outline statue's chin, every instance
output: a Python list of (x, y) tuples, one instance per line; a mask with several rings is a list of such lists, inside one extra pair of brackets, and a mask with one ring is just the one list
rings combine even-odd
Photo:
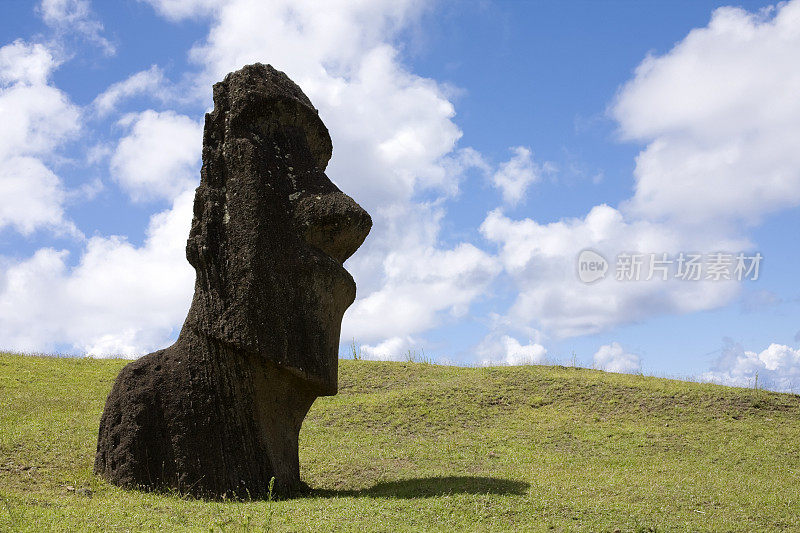
[[(302, 357), (298, 359), (306, 361), (301, 365), (278, 361), (266, 354), (262, 357), (267, 361), (267, 364), (287, 373), (298, 380), (298, 384), (302, 383), (306, 392), (314, 396), (329, 396), (336, 395), (338, 391), (338, 331), (336, 336), (331, 338), (324, 347), (320, 347), (313, 352), (320, 355), (320, 358), (313, 361)], [(308, 348), (305, 352), (311, 352), (313, 348)], [(293, 359), (298, 360), (297, 356)]]

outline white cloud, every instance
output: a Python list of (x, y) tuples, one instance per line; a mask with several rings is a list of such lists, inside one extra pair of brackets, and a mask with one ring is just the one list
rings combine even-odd
[(52, 86), (40, 84), (32, 85), (17, 83), (0, 89), (0, 113), (2, 113), (3, 127), (0, 131), (0, 157), (7, 157), (13, 154), (26, 155), (48, 155), (55, 148), (80, 130), (79, 117), (79, 110), (71, 104), (64, 93)]
[(50, 74), (58, 65), (51, 52), (41, 44), (29, 44), (19, 40), (0, 48), (0, 120), (4, 126), (0, 130), (0, 229), (9, 226), (26, 235), (39, 228), (48, 228), (58, 233), (78, 234), (74, 225), (65, 218), (63, 204), (67, 196), (61, 182), (45, 162), (52, 158), (56, 149), (80, 130), (79, 111), (62, 92), (48, 83)]
[(633, 215), (667, 219), (675, 223), (706, 224), (759, 221), (765, 214), (800, 204), (800, 99), (800, 73), (795, 67), (800, 61), (800, 2), (793, 1), (771, 10), (754, 13), (728, 7), (717, 9), (707, 27), (695, 29), (665, 55), (647, 57), (638, 68), (634, 78), (622, 88), (611, 110), (625, 138), (650, 143), (636, 160), (636, 193), (627, 207)]
[(155, 199), (170, 199), (199, 181), (199, 166), (202, 144), (202, 126), (188, 117), (171, 111), (159, 112), (149, 110), (139, 113), (126, 115), (119, 123), (131, 132), (120, 140), (110, 162), (111, 175), (129, 194), (134, 201), (143, 201)]
[(30, 44), (18, 39), (12, 43), (0, 48), (0, 82), (5, 84), (12, 83), (22, 83), (28, 85), (45, 85), (52, 71), (59, 65), (48, 48), (39, 43)]
[(490, 256), (470, 244), (463, 243), (452, 250), (443, 250), (430, 246), (404, 247), (385, 256), (382, 266), (384, 274), (379, 287), (358, 299), (348, 311), (343, 326), (343, 338), (355, 337), (360, 340), (371, 341), (395, 337), (400, 333), (407, 335), (421, 332), (440, 324), (442, 312), (447, 312), (456, 317), (465, 316), (471, 302), (483, 294), (498, 271), (498, 265)]
[(364, 359), (371, 360), (394, 361), (406, 360), (409, 352), (416, 344), (412, 338), (408, 337), (392, 337), (374, 345), (365, 344), (360, 346), (360, 356)]
[[(200, 148), (199, 127), (187, 118), (170, 113), (133, 115), (125, 122), (133, 131), (118, 148), (121, 179), (134, 190), (143, 181), (132, 174), (134, 156), (143, 172), (155, 171), (159, 193), (177, 197), (171, 210), (153, 216), (144, 245), (138, 248), (122, 237), (94, 237), (85, 242), (85, 247), (75, 266), (70, 266), (68, 251), (43, 247), (26, 260), (16, 261), (0, 257), (0, 337), (4, 348), (25, 351), (50, 351), (62, 349), (93, 354), (134, 356), (163, 345), (173, 336), (188, 308), (194, 275), (183, 254), (192, 210), (192, 190), (177, 191), (177, 184), (183, 182), (188, 158), (184, 138), (193, 135), (191, 142), (195, 161)], [(89, 182), (75, 191), (67, 191), (46, 162), (56, 157), (57, 148), (80, 131), (80, 112), (61, 91), (49, 84), (50, 73), (59, 65), (51, 51), (45, 46), (17, 41), (0, 49), (0, 118), (4, 125), (0, 132), (0, 226), (10, 226), (26, 235), (43, 226), (56, 231), (78, 233), (64, 215), (63, 204), (66, 199), (93, 194), (98, 182)], [(159, 142), (155, 147), (146, 143), (151, 132)]]
[(66, 346), (67, 350), (98, 356), (116, 355), (134, 357), (163, 346), (170, 340), (187, 312), (193, 287), (194, 272), (185, 258), (185, 242), (191, 220), (193, 191), (188, 190), (177, 197), (171, 209), (152, 216), (144, 245), (136, 247), (120, 236), (90, 238), (77, 265), (68, 266), (68, 252), (46, 248), (38, 250), (30, 259), (16, 263), (7, 262), (0, 270), (0, 337), (4, 348), (22, 351), (52, 351)]
[(535, 341), (531, 341), (523, 346), (517, 339), (507, 335), (495, 336), (490, 334), (477, 348), (478, 355), (483, 357), (481, 361), (482, 366), (506, 365), (513, 366), (532, 364), (547, 364), (547, 351), (545, 347)]
[[(100, 356), (113, 355), (135, 356), (164, 345), (174, 334), (188, 308), (194, 276), (184, 253), (192, 212), (193, 183), (197, 180), (197, 164), (201, 143), (200, 127), (186, 117), (170, 112), (159, 114), (151, 111), (129, 116), (121, 122), (132, 131), (117, 146), (114, 162), (118, 180), (135, 195), (156, 194), (175, 200), (172, 209), (152, 216), (145, 243), (138, 248), (119, 236), (89, 238), (76, 266), (70, 266), (68, 251), (43, 248), (22, 262), (0, 258), (0, 335), (4, 348), (25, 351), (49, 351), (63, 349)], [(0, 115), (5, 126), (0, 132), (0, 226), (9, 225), (26, 235), (39, 227), (78, 232), (64, 216), (62, 203), (72, 195), (90, 194), (98, 186), (94, 181), (75, 191), (65, 191), (60, 179), (44, 164), (62, 142), (79, 132), (79, 112), (58, 89), (47, 84), (51, 71), (58, 65), (45, 47), (17, 42), (0, 49), (0, 78), (6, 83), (0, 92)]]
[(80, 234), (72, 223), (65, 220), (62, 204), (65, 198), (65, 192), (59, 178), (38, 159), (31, 157), (11, 157), (0, 161), (0, 198), (5, 199), (0, 201), (0, 227), (10, 226), (23, 235), (29, 235), (39, 228), (48, 227), (58, 233)]
[(593, 363), (596, 368), (610, 372), (625, 373), (634, 373), (641, 370), (641, 360), (638, 355), (626, 352), (619, 343), (613, 342), (610, 344), (601, 346), (593, 357)]
[(505, 203), (512, 206), (517, 204), (524, 199), (526, 191), (530, 185), (539, 181), (543, 170), (533, 159), (531, 150), (526, 147), (519, 146), (512, 148), (513, 156), (506, 162), (502, 163), (492, 177), (493, 185), (500, 189)]
[(107, 55), (112, 55), (116, 52), (114, 45), (102, 36), (103, 26), (93, 15), (89, 0), (42, 0), (37, 10), (46, 24), (62, 34), (77, 34), (102, 48)]
[(454, 108), (433, 81), (417, 77), (404, 71), (397, 61), (396, 52), (388, 46), (377, 46), (360, 57), (352, 76), (347, 80), (330, 75), (306, 84), (309, 94), (329, 128), (336, 148), (329, 169), (329, 175), (346, 191), (350, 190), (365, 207), (376, 210), (389, 203), (410, 201), (414, 194), (426, 189), (452, 194), (457, 188), (457, 175), (448, 172), (446, 157), (452, 153), (461, 133), (453, 122)]
[(734, 300), (739, 290), (738, 284), (714, 282), (617, 282), (607, 279), (588, 286), (578, 282), (574, 264), (579, 251), (588, 248), (600, 251), (612, 265), (611, 278), (617, 254), (627, 252), (676, 254), (680, 252), (753, 251), (745, 229), (771, 212), (800, 204), (800, 99), (800, 75), (794, 65), (800, 64), (800, 2), (795, 1), (755, 15), (729, 7), (715, 11), (709, 26), (694, 30), (664, 56), (646, 58), (620, 92), (611, 109), (624, 138), (649, 143), (636, 159), (634, 195), (617, 209), (606, 205), (594, 206), (585, 217), (543, 224), (531, 219), (513, 220), (498, 209), (490, 213), (481, 227), (484, 236), (498, 244), (502, 263), (520, 291), (508, 312), (510, 321), (540, 328), (547, 336), (564, 337), (593, 333), (660, 314), (687, 313), (724, 306)]
[(761, 352), (746, 351), (736, 344), (729, 343), (723, 350), (723, 354), (717, 362), (712, 370), (703, 374), (705, 380), (733, 386), (766, 388), (779, 391), (796, 392), (800, 386), (800, 350), (794, 349), (788, 346), (774, 343)]
[(172, 21), (179, 21), (184, 19), (199, 18), (213, 13), (216, 8), (225, 4), (226, 0), (138, 0), (153, 6), (159, 14)]
[[(738, 292), (738, 283), (730, 281), (663, 281), (656, 276), (649, 281), (649, 257), (645, 258), (640, 281), (617, 281), (614, 268), (617, 254), (626, 251), (636, 251), (644, 253), (675, 253), (682, 250), (744, 250), (750, 246), (746, 240), (728, 239), (717, 233), (687, 235), (666, 225), (642, 220), (627, 221), (621, 212), (607, 205), (595, 206), (583, 219), (568, 219), (542, 225), (531, 219), (512, 220), (497, 209), (490, 213), (481, 226), (482, 235), (499, 245), (499, 259), (516, 284), (519, 292), (508, 313), (508, 322), (512, 324), (527, 324), (543, 330), (549, 337), (562, 338), (596, 333), (620, 324), (643, 320), (656, 314), (673, 313), (689, 313), (718, 307), (734, 300)], [(577, 277), (576, 264), (579, 253), (586, 248), (596, 249), (611, 264), (606, 279), (586, 285)]]
[(79, 129), (79, 110), (69, 102), (65, 94), (48, 83), (50, 74), (59, 65), (49, 50), (40, 44), (29, 44), (19, 40), (0, 48), (0, 113), (2, 113), (3, 127), (0, 131), (0, 158), (14, 155), (47, 154), (57, 145)]
[(143, 94), (166, 101), (168, 91), (165, 87), (165, 79), (162, 70), (156, 65), (152, 65), (149, 69), (135, 73), (124, 80), (113, 84), (94, 99), (93, 105), (97, 113), (101, 116), (107, 115), (113, 111), (122, 100), (138, 95)]
[[(332, 97), (347, 87), (348, 78), (355, 75), (367, 56), (382, 48), (393, 49), (390, 42), (407, 23), (416, 18), (424, 7), (424, 3), (417, 0), (333, 0), (323, 3), (312, 0), (230, 0), (218, 3), (211, 31), (206, 42), (193, 50), (193, 58), (208, 68), (209, 81), (216, 81), (230, 71), (252, 62), (267, 61), (288, 73), (306, 92), (319, 90), (332, 93)], [(168, 12), (179, 14), (194, 12), (210, 14), (210, 10), (204, 8), (212, 2), (196, 0), (181, 5), (171, 0), (147, 0), (163, 13)], [(307, 89), (311, 80), (329, 80), (338, 78), (343, 84), (313, 84), (316, 88)]]

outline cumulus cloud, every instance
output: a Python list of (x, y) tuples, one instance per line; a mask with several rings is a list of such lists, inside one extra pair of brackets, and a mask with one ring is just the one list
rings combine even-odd
[(198, 181), (202, 142), (202, 126), (188, 117), (171, 111), (159, 112), (148, 110), (140, 113), (128, 114), (119, 121), (120, 125), (128, 129), (129, 133), (120, 140), (110, 160), (111, 175), (135, 202), (157, 199), (171, 199)]
[(143, 94), (160, 99), (163, 103), (168, 97), (168, 91), (163, 72), (157, 65), (152, 65), (149, 69), (138, 72), (119, 82), (113, 84), (94, 99), (93, 106), (98, 114), (102, 117), (114, 111), (120, 102), (127, 98)]
[(610, 372), (625, 373), (633, 373), (641, 370), (641, 360), (638, 355), (626, 352), (618, 342), (613, 342), (610, 344), (601, 346), (593, 357), (593, 367)]
[(27, 236), (39, 228), (48, 228), (58, 233), (78, 233), (73, 224), (66, 219), (63, 206), (66, 196), (61, 180), (47, 164), (59, 146), (78, 132), (80, 112), (59, 89), (49, 84), (49, 76), (58, 65), (49, 49), (38, 43), (31, 44), (19, 40), (0, 48), (0, 119), (4, 125), (0, 132), (0, 228), (11, 227)]
[[(172, 201), (172, 208), (152, 216), (144, 244), (137, 247), (121, 236), (94, 236), (86, 242), (74, 267), (67, 251), (44, 247), (22, 262), (0, 258), (0, 334), (4, 348), (25, 351), (65, 351), (100, 356), (136, 357), (170, 342), (188, 309), (195, 274), (185, 259), (184, 247), (192, 215), (193, 188), (198, 178), (198, 163), (201, 139), (201, 127), (187, 117), (170, 112), (160, 113), (148, 111), (127, 116), (120, 122), (129, 132), (120, 142), (111, 160), (115, 178), (137, 199), (158, 196)], [(64, 138), (78, 129), (78, 113), (59, 90), (43, 84), (47, 77), (37, 68), (19, 69), (16, 83), (0, 92), (0, 109), (10, 114), (0, 153), (0, 225), (9, 224), (25, 233), (42, 226), (75, 228), (63, 218), (62, 204), (66, 194), (59, 179), (41, 162)], [(42, 57), (40, 49), (29, 45), (29, 51)]]
[(408, 354), (412, 350), (416, 343), (411, 337), (392, 337), (373, 345), (365, 344), (358, 347), (361, 358), (369, 360), (396, 361), (404, 360), (408, 358)]
[(59, 64), (49, 49), (40, 43), (29, 44), (19, 39), (12, 43), (0, 48), (0, 82), (7, 84), (20, 83), (28, 85), (45, 85), (51, 73)]
[(768, 214), (800, 203), (800, 101), (800, 74), (791, 65), (800, 64), (800, 2), (794, 1), (757, 14), (734, 8), (716, 9), (707, 27), (695, 29), (663, 56), (648, 56), (620, 91), (609, 112), (618, 122), (622, 138), (648, 143), (636, 159), (634, 195), (617, 208), (599, 204), (584, 217), (543, 224), (528, 218), (515, 221), (498, 209), (489, 214), (480, 229), (485, 237), (497, 244), (503, 266), (516, 282), (519, 293), (508, 312), (510, 321), (532, 325), (557, 338), (598, 332), (622, 324), (640, 321), (656, 314), (693, 312), (727, 305), (736, 297), (740, 286), (732, 283), (667, 281), (616, 282), (608, 279), (589, 286), (579, 282), (575, 273), (577, 254), (585, 248), (601, 251), (613, 268), (619, 253), (657, 254), (699, 251), (704, 253), (754, 251), (746, 230)]
[[(595, 206), (584, 218), (572, 218), (541, 225), (533, 219), (512, 220), (499, 209), (490, 213), (480, 228), (485, 237), (499, 246), (499, 258), (506, 272), (511, 276), (520, 291), (507, 313), (508, 323), (527, 324), (541, 329), (550, 337), (563, 338), (596, 333), (622, 323), (640, 321), (657, 314), (672, 313), (689, 313), (718, 307), (733, 301), (738, 293), (737, 281), (690, 281), (663, 280), (655, 274), (649, 281), (650, 256), (643, 258), (640, 281), (617, 281), (615, 270), (617, 254), (627, 251), (654, 253), (688, 250), (723, 249), (737, 250), (747, 248), (750, 244), (744, 239), (730, 239), (714, 233), (689, 235), (663, 224), (642, 220), (627, 221), (621, 211), (606, 205)], [(576, 266), (579, 253), (586, 248), (596, 249), (610, 263), (610, 269), (606, 278), (592, 284), (585, 284), (577, 277)]]
[(38, 159), (24, 156), (8, 158), (0, 161), (0, 199), (0, 227), (9, 226), (24, 235), (31, 235), (37, 228), (46, 227), (51, 228), (57, 233), (78, 233), (73, 224), (65, 220), (62, 204), (65, 198), (65, 192), (60, 179)]
[(75, 34), (102, 48), (107, 55), (112, 55), (116, 52), (114, 45), (102, 35), (103, 25), (93, 15), (89, 0), (42, 0), (37, 9), (44, 22), (62, 35)]
[(482, 357), (481, 366), (491, 366), (502, 365), (513, 366), (533, 364), (547, 364), (547, 349), (537, 342), (533, 341), (523, 345), (519, 340), (508, 335), (489, 335), (477, 348), (478, 355)]
[(159, 14), (172, 21), (179, 21), (185, 19), (199, 18), (213, 13), (216, 8), (224, 4), (226, 0), (138, 0), (150, 4)]
[(0, 336), (6, 349), (35, 352), (62, 350), (98, 356), (115, 356), (136, 357), (166, 344), (174, 335), (188, 309), (195, 274), (185, 259), (185, 243), (192, 215), (193, 191), (188, 190), (176, 198), (171, 209), (152, 216), (144, 244), (138, 248), (120, 236), (90, 238), (76, 266), (70, 268), (67, 250), (43, 248), (25, 261), (14, 263), (0, 259)]
[(744, 350), (741, 345), (728, 342), (725, 347), (721, 356), (710, 371), (703, 374), (703, 379), (727, 385), (746, 387), (757, 387), (780, 391), (791, 392), (797, 392), (800, 385), (800, 350), (783, 345), (773, 343), (761, 352), (756, 352)]
[(796, 148), (800, 142), (800, 102), (796, 97), (800, 89), (800, 74), (794, 66), (800, 63), (800, 2), (794, 1), (779, 6), (775, 9), (751, 13), (739, 8), (726, 7), (717, 9), (706, 27), (693, 30), (664, 56), (649, 56), (637, 68), (635, 76), (621, 90), (611, 110), (624, 138), (650, 143), (636, 160), (636, 192), (627, 207), (633, 215), (664, 218), (675, 223), (705, 224), (759, 221), (765, 214), (800, 204), (800, 153)]
[(38, 43), (31, 44), (19, 40), (0, 48), (0, 94), (4, 124), (0, 134), (0, 155), (6, 156), (15, 153), (43, 154), (50, 151), (70, 134), (77, 132), (79, 112), (64, 93), (48, 83), (50, 75), (59, 64), (49, 49)]
[(530, 185), (540, 180), (543, 168), (534, 162), (531, 150), (526, 147), (518, 146), (512, 148), (513, 156), (507, 161), (501, 164), (492, 177), (493, 185), (500, 189), (505, 203), (514, 206), (524, 199), (527, 190)]
[(355, 302), (349, 311), (343, 327), (343, 336), (369, 340), (397, 337), (396, 333), (415, 334), (438, 325), (441, 311), (456, 317), (464, 316), (473, 300), (482, 295), (497, 272), (498, 266), (490, 256), (470, 244), (463, 243), (453, 249), (443, 250), (427, 246), (400, 249), (385, 256), (382, 264), (385, 275), (380, 286)]
[[(166, 343), (175, 333), (188, 307), (194, 275), (183, 254), (192, 213), (192, 188), (197, 179), (196, 165), (200, 146), (199, 126), (185, 117), (171, 113), (147, 112), (126, 117), (121, 124), (130, 131), (117, 148), (114, 163), (119, 181), (137, 195), (148, 179), (156, 179), (156, 191), (173, 201), (172, 208), (152, 217), (144, 244), (137, 247), (120, 236), (96, 236), (84, 242), (77, 261), (71, 261), (69, 251), (43, 247), (26, 259), (16, 260), (0, 257), (0, 337), (4, 348), (25, 351), (67, 351), (101, 356), (112, 355), (137, 356)], [(42, 45), (17, 41), (0, 49), (0, 117), (5, 125), (0, 132), (0, 227), (10, 226), (26, 235), (42, 227), (61, 232), (79, 233), (73, 224), (65, 218), (63, 204), (70, 197), (92, 194), (96, 181), (74, 191), (65, 190), (61, 180), (47, 164), (56, 158), (59, 146), (79, 133), (81, 113), (60, 90), (50, 84), (50, 74), (59, 65), (50, 49)], [(158, 140), (158, 145), (148, 144), (149, 135)], [(187, 177), (193, 164), (196, 169), (191, 179)], [(191, 156), (184, 146), (191, 144)]]

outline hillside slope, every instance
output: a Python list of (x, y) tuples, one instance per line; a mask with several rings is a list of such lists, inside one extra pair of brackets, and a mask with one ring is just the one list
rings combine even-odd
[(301, 466), (304, 479), (314, 490), (309, 496), (288, 501), (210, 502), (182, 498), (179, 494), (151, 494), (121, 490), (96, 479), (91, 473), (99, 416), (115, 375), (126, 362), (0, 355), (0, 530), (165, 530), (240, 531), (269, 529), (280, 531), (485, 531), (490, 530), (563, 531), (747, 531), (800, 530), (800, 400), (799, 396), (561, 367), (459, 368), (423, 364), (341, 361), (339, 396), (318, 400), (307, 417), (301, 436)]

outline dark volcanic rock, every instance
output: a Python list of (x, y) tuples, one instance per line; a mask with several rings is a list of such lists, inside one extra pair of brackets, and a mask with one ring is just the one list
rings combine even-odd
[(232, 73), (214, 87), (214, 111), (206, 115), (201, 183), (196, 192), (192, 225), (187, 245), (187, 258), (196, 271), (195, 295), (177, 343), (126, 365), (119, 375), (108, 398), (100, 426), (95, 472), (117, 485), (155, 489), (169, 488), (204, 497), (264, 497), (274, 476), (276, 493), (284, 496), (300, 489), (298, 436), (303, 419), (316, 397), (336, 394), (338, 349), (342, 314), (355, 298), (355, 282), (341, 264), (362, 244), (372, 226), (370, 216), (323, 173), (333, 150), (328, 132), (308, 98), (284, 73), (257, 63)]

